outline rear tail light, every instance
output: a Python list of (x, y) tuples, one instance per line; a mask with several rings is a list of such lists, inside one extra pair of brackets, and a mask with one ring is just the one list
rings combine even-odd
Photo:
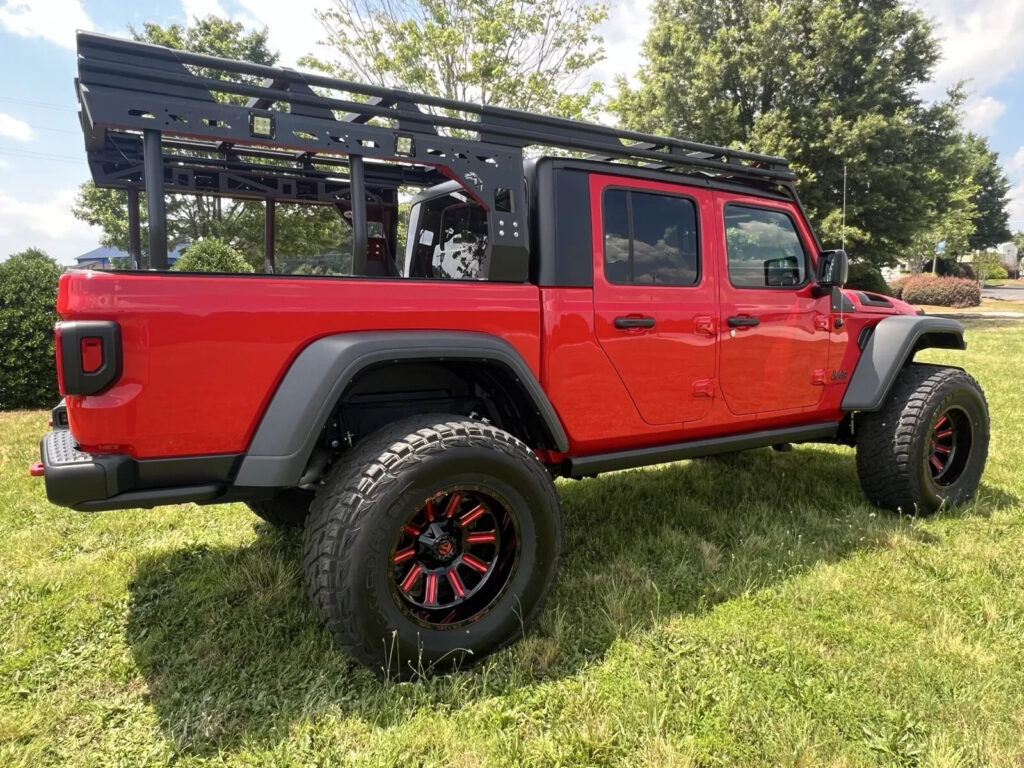
[(62, 395), (90, 395), (98, 393), (113, 384), (121, 375), (122, 358), (120, 326), (113, 321), (68, 321), (57, 324), (57, 349), (58, 379)]

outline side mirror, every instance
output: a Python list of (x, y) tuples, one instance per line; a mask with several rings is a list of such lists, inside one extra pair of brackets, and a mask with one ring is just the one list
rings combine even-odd
[(821, 252), (818, 257), (817, 270), (817, 283), (822, 287), (840, 287), (846, 284), (848, 279), (849, 265), (848, 256), (844, 250), (836, 249)]

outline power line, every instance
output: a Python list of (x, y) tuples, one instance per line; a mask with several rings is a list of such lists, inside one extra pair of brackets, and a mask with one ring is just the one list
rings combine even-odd
[(70, 106), (38, 101), (5, 96), (0, 96), (0, 101), (5, 101), (23, 104), (41, 108), (75, 112), (78, 111), (77, 107)]
[(47, 131), (60, 133), (74, 135), (81, 135), (81, 130), (76, 130), (57, 128), (29, 124), (30, 128), (37, 130)]
[(85, 162), (83, 158), (76, 158), (69, 156), (56, 155), (28, 150), (18, 150), (14, 149), (0, 148), (0, 154), (15, 157), (19, 157), (31, 159), (41, 159), (73, 163), (77, 165), (81, 165)]

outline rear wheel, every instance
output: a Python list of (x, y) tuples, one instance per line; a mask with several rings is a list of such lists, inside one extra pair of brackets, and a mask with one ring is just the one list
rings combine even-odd
[(337, 643), (362, 663), (385, 673), (407, 678), (419, 671), (446, 671), (476, 661), (517, 639), (537, 616), (553, 583), (562, 540), (559, 504), (550, 475), (532, 451), (513, 436), (488, 424), (444, 416), (407, 419), (371, 435), (331, 472), (313, 503), (305, 538), (303, 566), (306, 583), (317, 610)]
[(267, 500), (249, 502), (247, 506), (260, 518), (273, 525), (280, 528), (300, 528), (305, 524), (314, 496), (313, 492), (296, 489), (285, 489), (272, 498)]
[(968, 501), (976, 492), (987, 458), (989, 439), (989, 415), (983, 391), (972, 377), (961, 369), (913, 363), (901, 372), (882, 411), (857, 416), (857, 468), (862, 486), (869, 500), (878, 506), (907, 514), (929, 514), (944, 506), (953, 507)]

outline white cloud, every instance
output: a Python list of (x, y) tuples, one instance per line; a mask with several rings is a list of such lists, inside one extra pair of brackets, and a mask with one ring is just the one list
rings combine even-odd
[(1006, 168), (1009, 173), (1020, 173), (1024, 172), (1024, 145), (1022, 145), (1015, 153), (1012, 157), (1006, 164)]
[(294, 67), (298, 59), (318, 50), (317, 42), (324, 37), (324, 31), (314, 15), (315, 10), (325, 8), (331, 4), (331, 0), (236, 0), (225, 5), (219, 0), (181, 0), (182, 10), (190, 22), (193, 16), (201, 18), (210, 14), (227, 17), (251, 29), (268, 27), (270, 48), (281, 53), (280, 65)]
[(33, 137), (33, 132), (28, 123), (4, 113), (0, 113), (0, 137), (9, 138), (19, 141), (30, 141)]
[(228, 15), (223, 6), (216, 0), (182, 0), (182, 6), (187, 19), (190, 24), (194, 17), (200, 19), (210, 15), (222, 17), (227, 17)]
[(990, 96), (982, 96), (969, 98), (963, 107), (964, 117), (963, 121), (964, 127), (971, 131), (986, 133), (992, 128), (996, 121), (1004, 112), (1006, 108), (1005, 104)]
[(927, 96), (941, 96), (941, 91), (961, 80), (969, 80), (969, 88), (981, 94), (1024, 66), (1024, 0), (918, 0), (918, 5), (935, 24), (937, 34), (942, 40), (943, 58), (935, 70), (936, 87), (928, 90)]
[(0, 258), (32, 246), (39, 247), (66, 264), (76, 256), (97, 246), (101, 232), (98, 227), (93, 227), (75, 218), (70, 211), (77, 191), (76, 187), (56, 190), (48, 199), (30, 202), (21, 201), (5, 190), (0, 189)]
[(268, 27), (272, 47), (281, 52), (281, 64), (285, 66), (295, 66), (298, 59), (308, 54), (314, 53), (319, 49), (317, 44), (326, 34), (314, 14), (316, 10), (331, 6), (331, 0), (240, 0), (240, 5), (244, 8), (245, 12), (260, 24)]
[(66, 48), (75, 49), (75, 30), (94, 30), (94, 25), (82, 6), (81, 0), (0, 0), (0, 27), (20, 36), (29, 38), (39, 37)]
[(624, 74), (632, 84), (636, 85), (635, 76), (642, 62), (643, 55), (642, 46), (649, 30), (652, 0), (625, 0), (624, 2), (608, 4), (608, 18), (596, 30), (604, 39), (605, 59), (592, 68), (585, 79), (587, 83), (596, 81), (605, 83), (607, 93), (611, 93), (615, 75)]
[(1012, 231), (1024, 231), (1024, 182), (1021, 182), (1011, 189), (1008, 196), (1009, 201), (1007, 209), (1009, 216), (1009, 226)]

